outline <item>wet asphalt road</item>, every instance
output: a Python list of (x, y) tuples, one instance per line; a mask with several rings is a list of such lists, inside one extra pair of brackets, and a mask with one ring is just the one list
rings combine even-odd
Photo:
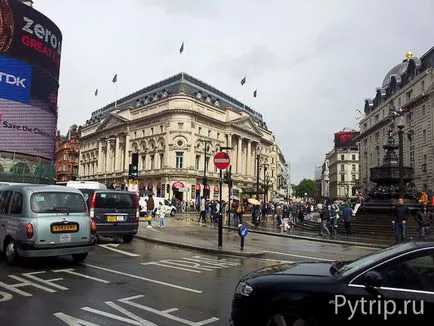
[[(258, 268), (274, 264), (280, 260), (287, 261), (315, 260), (315, 247), (310, 253), (306, 251), (306, 244), (295, 242), (299, 246), (305, 246), (301, 255), (286, 256), (287, 248), (281, 248), (283, 252), (269, 250), (264, 258), (247, 258), (207, 254), (199, 252), (152, 244), (135, 239), (131, 244), (104, 242), (98, 245), (83, 264), (75, 264), (70, 257), (31, 260), (25, 261), (14, 267), (8, 266), (4, 260), (0, 260), (0, 325), (84, 325), (88, 326), (105, 325), (228, 325), (231, 301), (234, 289), (239, 279), (248, 272)], [(366, 253), (360, 249), (327, 247), (326, 255), (320, 255), (324, 260), (330, 250), (329, 258), (333, 259), (337, 250), (341, 250), (339, 255), (346, 259)], [(255, 242), (254, 236), (249, 240)]]

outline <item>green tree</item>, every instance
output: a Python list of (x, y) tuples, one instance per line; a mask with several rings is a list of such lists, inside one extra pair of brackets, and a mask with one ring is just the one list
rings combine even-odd
[(313, 180), (307, 179), (302, 179), (299, 184), (294, 187), (294, 191), (296, 196), (299, 197), (305, 197), (307, 193), (307, 197), (313, 197), (315, 185), (315, 183)]

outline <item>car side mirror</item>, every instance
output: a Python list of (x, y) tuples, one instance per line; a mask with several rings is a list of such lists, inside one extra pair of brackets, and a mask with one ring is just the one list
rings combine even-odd
[(375, 271), (369, 271), (365, 274), (364, 275), (364, 283), (365, 287), (370, 288), (377, 288), (382, 286), (383, 279), (382, 278), (381, 274)]

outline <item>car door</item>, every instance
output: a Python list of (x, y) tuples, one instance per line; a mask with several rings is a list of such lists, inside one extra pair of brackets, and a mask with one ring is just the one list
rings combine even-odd
[[(413, 252), (408, 253), (382, 263), (371, 268), (360, 275), (350, 283), (346, 291), (345, 296), (347, 300), (359, 303), (358, 314), (355, 316), (354, 321), (361, 322), (375, 321), (384, 324), (401, 324), (432, 325), (432, 321), (434, 316), (434, 248), (421, 248)], [(376, 272), (381, 278), (381, 286), (374, 287), (366, 286), (366, 274), (371, 271)], [(361, 306), (361, 301), (363, 297), (365, 300), (365, 309), (362, 313)]]

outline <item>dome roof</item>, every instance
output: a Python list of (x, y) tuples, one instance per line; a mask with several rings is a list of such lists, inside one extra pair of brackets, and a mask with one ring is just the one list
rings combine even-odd
[(408, 61), (403, 61), (403, 62), (399, 64), (394, 67), (388, 72), (383, 80), (382, 87), (386, 87), (390, 82), (390, 77), (393, 75), (399, 75), (401, 76), (406, 72), (408, 64)]

